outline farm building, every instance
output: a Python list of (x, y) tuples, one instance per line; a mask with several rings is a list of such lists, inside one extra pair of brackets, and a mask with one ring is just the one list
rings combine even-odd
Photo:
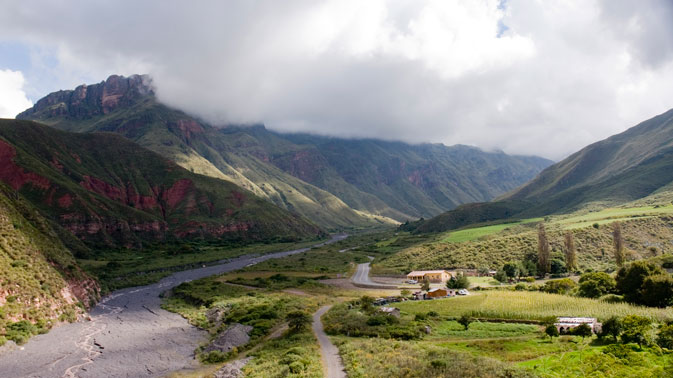
[(593, 333), (600, 333), (602, 326), (602, 324), (598, 322), (596, 318), (582, 317), (559, 317), (558, 322), (554, 324), (558, 330), (560, 334), (566, 333), (570, 330), (577, 327), (582, 324), (586, 324), (589, 325)]
[(431, 270), (427, 271), (413, 271), (407, 274), (407, 279), (411, 280), (415, 280), (421, 282), (427, 277), (430, 282), (440, 283), (448, 281), (452, 276), (452, 274), (444, 270)]

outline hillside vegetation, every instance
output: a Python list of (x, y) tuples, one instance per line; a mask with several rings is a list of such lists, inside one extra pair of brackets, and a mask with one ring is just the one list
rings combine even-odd
[(25, 342), (31, 335), (46, 331), (59, 321), (74, 321), (83, 310), (98, 299), (98, 285), (88, 276), (79, 269), (71, 252), (63, 245), (50, 225), (32, 206), (21, 199), (9, 188), (0, 183), (0, 273), (0, 345), (9, 339), (19, 343)]
[[(580, 213), (548, 218), (546, 225), (553, 258), (562, 258), (564, 237), (567, 230), (573, 233), (580, 270), (592, 269), (596, 270), (615, 269), (611, 222), (620, 221), (627, 251), (627, 260), (633, 260), (673, 253), (673, 205), (655, 207), (613, 208), (594, 212)], [(536, 224), (543, 219), (537, 218), (523, 221), (469, 228), (438, 234), (425, 242), (406, 248), (399, 253), (376, 261), (373, 268), (376, 273), (403, 273), (419, 269), (487, 268), (496, 269), (509, 261), (521, 260), (526, 256), (537, 255), (537, 237)]]
[(167, 241), (185, 239), (208, 239), (250, 241), (275, 240), (291, 241), (325, 235), (319, 228), (305, 219), (273, 205), (227, 181), (190, 173), (176, 164), (117, 135), (108, 133), (82, 134), (64, 132), (29, 121), (0, 120), (0, 179), (27, 198), (46, 216), (91, 246), (140, 246), (145, 241)]

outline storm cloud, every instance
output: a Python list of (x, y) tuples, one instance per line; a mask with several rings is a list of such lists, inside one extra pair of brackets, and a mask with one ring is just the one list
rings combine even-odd
[[(159, 99), (219, 126), (228, 123), (265, 123), (269, 129), (349, 137), (371, 137), (415, 143), (424, 142), (461, 143), (518, 154), (534, 154), (556, 159), (673, 107), (673, 8), (669, 1), (477, 1), (473, 0), (327, 1), (113, 1), (82, 1), (4, 2), (0, 16), (0, 42), (22, 43), (37, 51), (31, 65), (48, 67), (25, 73), (29, 94), (73, 87), (84, 82), (99, 81), (111, 74), (147, 73), (153, 76)], [(43, 64), (47, 56), (53, 64)]]

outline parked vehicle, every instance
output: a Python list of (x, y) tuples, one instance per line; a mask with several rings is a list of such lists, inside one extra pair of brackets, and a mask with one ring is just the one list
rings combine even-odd
[(410, 284), (416, 284), (419, 282), (416, 280), (411, 279), (406, 281), (405, 282), (405, 283)]
[(469, 293), (467, 289), (461, 289), (456, 293), (459, 295), (469, 295)]

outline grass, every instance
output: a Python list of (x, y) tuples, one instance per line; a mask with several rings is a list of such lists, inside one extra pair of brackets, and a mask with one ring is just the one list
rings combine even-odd
[(479, 322), (472, 322), (467, 330), (460, 324), (456, 321), (442, 321), (434, 324), (433, 329), (432, 338), (446, 338), (469, 339), (491, 338), (514, 337), (535, 334), (539, 334), (539, 327), (529, 324), (503, 323)]
[(443, 316), (458, 317), (466, 313), (470, 313), (479, 318), (533, 320), (541, 320), (550, 316), (585, 316), (605, 319), (611, 316), (623, 316), (631, 314), (637, 314), (658, 321), (673, 319), (673, 310), (667, 309), (641, 307), (624, 303), (612, 304), (593, 299), (575, 297), (537, 292), (529, 292), (495, 290), (475, 293), (468, 296), (426, 301), (414, 301), (392, 304), (402, 311), (411, 314), (424, 313), (434, 311)]
[(578, 228), (591, 226), (595, 223), (602, 224), (611, 223), (618, 220), (622, 221), (631, 219), (673, 214), (673, 205), (667, 205), (665, 206), (649, 206), (622, 208), (609, 208), (598, 211), (577, 215), (573, 215), (556, 220), (553, 222), (561, 225), (566, 229)]
[(531, 218), (524, 220), (513, 222), (465, 229), (449, 232), (447, 236), (441, 239), (440, 242), (445, 243), (457, 243), (475, 240), (485, 236), (492, 235), (508, 229), (512, 228), (513, 226), (541, 221), (543, 218)]

